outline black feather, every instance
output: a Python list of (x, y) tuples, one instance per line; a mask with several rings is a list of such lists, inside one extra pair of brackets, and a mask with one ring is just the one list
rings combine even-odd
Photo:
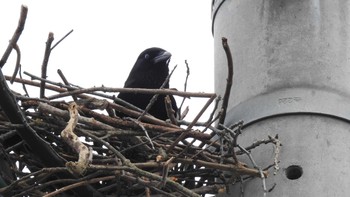
[[(171, 54), (163, 49), (154, 47), (145, 50), (140, 54), (135, 63), (124, 85), (125, 88), (139, 88), (156, 89), (160, 88), (166, 79), (169, 73), (168, 65), (170, 60)], [(145, 109), (151, 99), (155, 95), (149, 94), (120, 93), (117, 97), (132, 104), (141, 109)], [(160, 119), (164, 120), (168, 119), (164, 102), (165, 95), (159, 95), (156, 101), (148, 112), (150, 114)], [(170, 95), (173, 110), (175, 110), (176, 114), (178, 110), (174, 97)], [(116, 115), (120, 117), (125, 117), (126, 115), (122, 113), (116, 111)], [(169, 82), (165, 84), (164, 88), (169, 88)]]

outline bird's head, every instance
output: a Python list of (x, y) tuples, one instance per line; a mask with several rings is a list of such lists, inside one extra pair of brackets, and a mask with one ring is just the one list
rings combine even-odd
[(146, 63), (147, 62), (153, 65), (157, 65), (160, 64), (164, 65), (165, 64), (167, 66), (169, 62), (171, 57), (171, 53), (163, 49), (155, 47), (153, 47), (145, 50), (139, 55), (138, 60), (139, 61)]
[[(138, 57), (129, 75), (129, 76), (124, 85), (124, 87), (151, 88), (159, 88), (165, 80), (169, 73), (168, 65), (171, 57), (170, 53), (163, 49), (155, 47), (149, 48), (143, 51)], [(165, 84), (165, 88), (168, 88), (169, 84)]]

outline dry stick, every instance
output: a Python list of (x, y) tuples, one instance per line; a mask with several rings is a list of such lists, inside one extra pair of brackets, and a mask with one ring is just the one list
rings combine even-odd
[(154, 94), (173, 95), (187, 97), (194, 97), (207, 98), (216, 97), (216, 93), (210, 93), (196, 92), (198, 93), (192, 92), (184, 92), (168, 89), (156, 89), (136, 88), (115, 88), (107, 87), (101, 86), (103, 87), (95, 87), (83, 89), (78, 89), (68, 92), (61, 93), (56, 95), (50, 96), (47, 98), (51, 100), (68, 96), (73, 95), (87, 93), (91, 94), (96, 91), (109, 92), (120, 92), (129, 93), (150, 94)]
[(64, 192), (83, 185), (86, 185), (103, 181), (112, 180), (116, 178), (116, 176), (108, 176), (104, 177), (94, 178), (89, 180), (83, 181), (69, 185), (65, 187), (60, 188), (55, 191), (45, 195), (42, 197), (51, 197)]
[[(145, 134), (147, 139), (151, 145), (153, 150), (155, 150), (154, 144), (153, 143), (149, 135), (147, 130), (145, 128), (141, 123), (140, 121), (127, 117), (128, 119), (129, 120), (133, 122), (137, 125), (143, 130)], [(134, 137), (133, 135), (132, 137)]]
[(209, 106), (216, 97), (216, 95), (213, 95), (207, 102), (205, 105), (194, 119), (184, 132), (169, 146), (167, 150), (168, 153), (182, 140), (187, 136), (189, 130), (191, 130), (193, 126), (197, 123), (199, 119)]
[[(61, 70), (59, 69), (58, 68), (57, 72), (61, 78), (62, 80), (65, 84), (65, 85), (70, 86), (69, 82), (68, 81)], [(76, 101), (77, 101), (77, 97), (74, 95), (72, 95), (73, 100)], [(72, 90), (72, 88), (67, 88), (67, 92), (68, 91)]]
[(203, 148), (195, 154), (189, 158), (193, 159), (198, 156), (198, 155), (202, 153), (215, 143), (220, 139), (217, 139), (215, 140), (210, 143), (209, 143), (207, 147)]
[[(232, 146), (231, 145), (232, 149), (230, 147), (230, 149), (232, 152), (232, 157), (235, 162), (236, 163), (240, 162), (239, 161), (237, 157), (235, 150), (234, 152), (234, 147), (238, 146), (237, 145), (237, 141), (238, 137), (241, 133), (241, 129), (243, 125), (243, 121), (240, 121), (236, 126), (239, 128), (235, 131), (237, 132), (235, 132), (232, 127), (232, 129), (225, 126), (226, 125), (220, 124), (219, 126), (233, 135)], [(229, 150), (228, 152), (230, 152)]]
[(228, 68), (228, 74), (226, 87), (223, 99), (223, 101), (221, 109), (221, 115), (219, 119), (219, 124), (224, 124), (226, 115), (227, 108), (229, 100), (231, 88), (232, 87), (233, 71), (233, 62), (231, 52), (227, 42), (227, 39), (224, 37), (222, 37), (222, 44), (227, 58)]
[(74, 89), (75, 90), (69, 92), (65, 91), (62, 93), (55, 95), (47, 97), (50, 100), (66, 97), (66, 96), (77, 95), (85, 93), (91, 94), (99, 96), (106, 98), (110, 98), (105, 95), (99, 94), (100, 93), (95, 93), (96, 91), (109, 92), (118, 92), (129, 93), (138, 94), (136, 93), (145, 94), (154, 94), (173, 95), (185, 97), (190, 97), (209, 98), (216, 95), (215, 93), (193, 92), (184, 92), (175, 90), (167, 89), (157, 89), (135, 88), (115, 88), (102, 86), (100, 87), (96, 87), (81, 89), (67, 86), (61, 83), (56, 83), (36, 76), (25, 71), (23, 73), (29, 76), (33, 79), (44, 81), (48, 83), (56, 85), (61, 87), (70, 88)]
[(22, 4), (21, 9), (20, 18), (18, 24), (18, 25), (6, 50), (0, 61), (0, 68), (2, 68), (5, 64), (10, 55), (11, 52), (13, 48), (16, 44), (24, 28), (25, 23), (27, 15), (28, 10), (27, 6), (23, 5)]
[[(190, 143), (186, 145), (186, 149), (185, 147), (182, 152), (178, 154), (178, 156), (176, 157), (178, 157), (185, 153), (198, 139), (194, 138)], [(201, 132), (202, 133), (203, 133), (209, 128), (212, 123), (217, 120), (217, 118), (211, 122), (207, 123), (204, 123), (205, 127)], [(213, 143), (214, 145), (215, 141), (211, 143), (210, 144), (212, 145)], [(200, 142), (203, 144), (207, 144), (208, 143)], [(198, 155), (199, 153), (195, 155), (195, 156)], [(206, 149), (202, 149), (203, 151)], [(193, 157), (190, 158), (194, 158), (194, 155)], [(209, 145), (208, 147), (211, 146)]]
[(234, 138), (232, 146), (232, 156), (233, 154), (232, 158), (236, 161), (234, 162), (239, 162), (236, 154), (234, 150), (234, 149), (237, 145), (237, 141), (238, 137), (241, 133), (241, 129), (243, 125), (244, 124), (239, 124), (237, 129), (234, 135)]
[(21, 54), (19, 46), (18, 46), (16, 42), (15, 45), (13, 47), (15, 50), (17, 54), (16, 64), (14, 72), (12, 76), (12, 78), (10, 82), (12, 85), (14, 81), (19, 70), (20, 70), (21, 64), (20, 65), (21, 58)]
[[(215, 162), (210, 162), (202, 160), (197, 159), (181, 158), (177, 158), (176, 157), (175, 162), (179, 162), (187, 164), (192, 164), (200, 166), (205, 166), (203, 167), (214, 169), (226, 171), (231, 172), (235, 172), (242, 175), (250, 175), (257, 176), (259, 177), (261, 175), (259, 170), (257, 169), (249, 168), (241, 164), (222, 164)], [(264, 177), (267, 177), (268, 173), (267, 171), (262, 171)]]
[[(205, 124), (209, 126), (210, 128), (210, 125), (216, 121), (220, 116), (220, 114), (219, 114), (214, 118), (215, 113), (218, 107), (218, 105), (221, 99), (221, 98), (220, 94), (215, 100), (214, 108), (213, 109), (210, 115), (210, 116)], [(202, 142), (201, 143), (198, 147), (202, 148), (204, 148), (202, 147), (206, 145), (206, 143)], [(215, 131), (210, 134), (212, 138), (215, 134)]]
[(269, 139), (273, 140), (273, 142), (275, 145), (275, 150), (274, 165), (274, 175), (276, 175), (278, 170), (280, 169), (279, 166), (278, 162), (279, 163), (278, 157), (279, 157), (281, 145), (282, 145), (279, 139), (278, 140), (278, 135), (277, 133), (275, 137), (269, 136)]
[(134, 88), (121, 88), (103, 87), (105, 86), (81, 89), (67, 86), (61, 83), (56, 83), (36, 76), (24, 71), (23, 73), (29, 76), (33, 79), (44, 81), (48, 83), (56, 85), (61, 87), (70, 88), (74, 89), (74, 90), (70, 92), (64, 91), (60, 94), (49, 96), (48, 99), (51, 100), (60, 98), (73, 95), (77, 95), (85, 93), (87, 93), (107, 98), (106, 96), (101, 94), (95, 93), (96, 91), (109, 92), (117, 92), (132, 93), (137, 94), (135, 93), (146, 94), (162, 94), (175, 95), (185, 97), (192, 97), (209, 98), (216, 95), (215, 93), (193, 92), (184, 92), (168, 89), (156, 89)]
[[(47, 68), (49, 57), (51, 52), (50, 48), (51, 48), (52, 41), (54, 40), (54, 36), (52, 32), (50, 32), (48, 36), (47, 43), (46, 41), (46, 45), (42, 67), (41, 78), (45, 79), (47, 78), (46, 74), (47, 72)], [(41, 81), (40, 92), (40, 98), (44, 98), (45, 96), (45, 81)]]
[(174, 110), (172, 108), (172, 103), (170, 98), (168, 94), (165, 98), (165, 107), (167, 114), (167, 115), (169, 118), (171, 123), (175, 125), (179, 125), (178, 124), (177, 120), (174, 114)]
[(252, 156), (250, 152), (248, 151), (243, 147), (238, 144), (237, 147), (247, 154), (247, 155), (252, 163), (255, 169), (256, 168), (259, 172), (261, 180), (262, 178), (262, 182), (264, 193), (264, 197), (267, 195), (266, 180), (267, 174), (264, 174), (264, 173), (261, 168), (262, 167), (257, 166), (257, 165)]
[[(269, 135), (269, 139), (266, 139), (258, 140), (254, 142), (250, 145), (244, 148), (249, 151), (261, 145), (262, 144), (274, 143), (275, 145), (277, 139), (279, 141), (276, 137), (274, 138), (273, 138), (270, 136)], [(237, 155), (241, 155), (245, 153), (244, 152), (240, 150), (236, 152)], [(228, 156), (230, 156), (229, 154)]]
[(164, 163), (162, 172), (163, 176), (163, 178), (161, 184), (160, 183), (161, 188), (165, 187), (166, 183), (166, 179), (168, 178), (169, 166), (173, 161), (175, 158), (176, 157), (172, 157)]
[[(22, 87), (25, 93), (25, 96), (29, 97), (29, 94), (26, 88), (26, 86), (23, 82), (22, 85)], [(21, 75), (22, 70), (20, 65), (19, 67), (19, 75), (21, 80), (22, 78), (22, 73)], [(15, 81), (17, 78), (14, 79), (14, 80)]]
[[(28, 80), (21, 78), (15, 78), (14, 82), (21, 83), (25, 88), (25, 85), (28, 85), (36, 87), (40, 87), (41, 83), (36, 82), (29, 80)], [(57, 87), (55, 86), (45, 84), (45, 89), (46, 89), (58, 92), (66, 92), (66, 89)], [(16, 98), (25, 99), (35, 100), (39, 100), (42, 102), (50, 102), (50, 101), (46, 99), (32, 98), (25, 97), (16, 95)], [(77, 97), (86, 99), (93, 98), (86, 95), (80, 95)], [(12, 77), (8, 76), (4, 76), (7, 81), (11, 80)], [(26, 95), (29, 95), (26, 90), (25, 89)], [(20, 75), (21, 77), (21, 72)]]
[[(222, 44), (225, 51), (226, 56), (227, 60), (228, 72), (227, 82), (222, 104), (221, 109), (219, 112), (220, 117), (218, 123), (223, 125), (225, 121), (228, 103), (231, 89), (232, 85), (233, 75), (233, 64), (232, 55), (230, 49), (228, 45), (227, 40), (225, 37), (222, 37)], [(215, 132), (212, 132), (211, 135), (213, 137), (215, 136)], [(220, 129), (220, 126), (217, 127)]]
[[(219, 103), (221, 99), (221, 98), (220, 94), (215, 100), (214, 108), (213, 109), (207, 121), (208, 125), (211, 121), (212, 122), (213, 119), (216, 111), (218, 107)], [(216, 117), (215, 119), (217, 119)]]
[[(189, 68), (187, 60), (185, 60), (185, 64), (187, 69), (185, 82), (184, 85), (184, 92), (188, 91), (187, 90), (187, 86), (188, 78), (190, 74), (190, 68)], [(181, 112), (182, 107), (186, 98), (187, 97), (184, 97), (180, 105), (179, 110)], [(180, 119), (182, 119), (185, 117), (180, 117)]]
[(52, 46), (50, 50), (52, 51), (57, 45), (61, 42), (68, 36), (73, 32), (73, 29), (71, 30), (63, 37), (53, 46)]

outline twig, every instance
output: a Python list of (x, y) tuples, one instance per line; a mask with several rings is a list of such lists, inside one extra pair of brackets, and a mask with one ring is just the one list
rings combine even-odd
[(64, 36), (55, 44), (54, 43), (54, 47), (53, 45), (50, 50), (52, 51), (57, 45), (61, 42), (68, 36), (73, 32), (73, 29), (71, 30)]
[[(43, 64), (42, 62), (41, 78), (45, 79), (47, 78), (46, 73), (47, 75), (47, 69), (49, 58), (51, 52), (50, 48), (53, 40), (54, 40), (54, 36), (52, 32), (50, 32), (48, 36), (47, 43), (46, 41), (46, 46), (44, 55)], [(44, 98), (45, 96), (45, 81), (41, 81), (40, 92), (40, 98)]]
[[(187, 90), (187, 86), (188, 78), (190, 74), (190, 68), (189, 68), (187, 60), (185, 60), (185, 64), (187, 69), (185, 82), (184, 85), (184, 92), (188, 91)], [(181, 112), (183, 110), (181, 110), (185, 100), (186, 100), (186, 98), (185, 96), (182, 100), (182, 101), (179, 107), (179, 111)]]
[[(261, 145), (262, 144), (275, 143), (274, 140), (274, 138), (270, 138), (269, 136), (269, 139), (258, 140), (254, 142), (249, 146), (245, 147), (246, 150), (249, 151)], [(236, 154), (239, 155), (243, 154), (245, 153), (241, 150), (239, 151), (237, 151)]]
[(221, 98), (220, 94), (215, 100), (215, 104), (213, 109), (207, 121), (207, 123), (211, 122), (212, 121), (216, 111), (218, 107), (218, 105), (221, 99)]
[(165, 107), (166, 111), (171, 123), (175, 125), (178, 125), (176, 118), (174, 114), (174, 110), (172, 108), (172, 103), (170, 98), (168, 94), (165, 98)]
[[(69, 82), (68, 81), (61, 70), (59, 69), (58, 68), (57, 72), (61, 78), (65, 85), (70, 86)], [(77, 97), (74, 95), (72, 95), (73, 100), (76, 101), (77, 101)], [(68, 91), (72, 90), (72, 88), (67, 88)]]
[(61, 83), (56, 83), (49, 80), (38, 77), (27, 72), (22, 72), (25, 74), (31, 77), (31, 78), (40, 80), (52, 84), (62, 87), (75, 89), (73, 91), (69, 92), (63, 91), (63, 93), (57, 95), (49, 96), (48, 99), (51, 100), (60, 98), (72, 95), (77, 95), (85, 93), (87, 93), (99, 96), (105, 97), (105, 96), (94, 92), (98, 91), (107, 92), (118, 92), (131, 93), (138, 94), (136, 93), (145, 94), (152, 94), (173, 95), (185, 97), (190, 97), (209, 98), (216, 95), (215, 93), (191, 92), (186, 92), (178, 91), (170, 89), (156, 89), (134, 88), (115, 88), (102, 86), (100, 87), (96, 87), (81, 89), (73, 87), (67, 86)]
[(268, 190), (267, 192), (266, 181), (267, 174), (264, 174), (261, 168), (261, 167), (258, 166), (254, 160), (250, 152), (248, 151), (243, 147), (238, 144), (237, 147), (238, 147), (244, 152), (247, 154), (254, 167), (254, 168), (258, 169), (260, 176), (261, 180), (262, 178), (262, 182), (264, 193), (264, 197), (266, 197)]
[(161, 188), (163, 188), (164, 187), (166, 183), (166, 179), (168, 178), (169, 166), (173, 161), (174, 161), (175, 157), (171, 157), (169, 160), (164, 163), (163, 168), (162, 175), (163, 173), (163, 178), (161, 184)]
[(14, 34), (11, 39), (7, 48), (0, 61), (0, 68), (2, 68), (5, 64), (7, 61), (8, 57), (9, 57), (14, 46), (16, 46), (16, 44), (24, 28), (25, 23), (28, 11), (28, 10), (27, 6), (23, 5), (22, 4), (21, 9), (20, 17), (17, 28), (14, 33)]
[[(78, 89), (68, 92), (66, 92), (48, 97), (49, 100), (51, 100), (68, 96), (81, 94), (85, 93), (89, 93), (92, 94), (92, 93), (97, 91), (108, 92), (118, 92), (146, 94), (156, 94), (169, 95), (173, 95), (187, 97), (192, 97), (209, 98), (213, 96), (216, 97), (216, 94), (212, 93), (208, 93), (198, 92), (199, 93), (191, 92), (184, 92), (168, 89), (154, 89), (134, 88), (115, 88), (107, 87), (101, 86), (103, 87), (95, 87), (83, 89)], [(67, 86), (63, 86), (61, 87), (65, 87)]]
[[(26, 87), (25, 83), (22, 83), (22, 87), (25, 93), (25, 96), (29, 97), (29, 94), (26, 88)], [(22, 73), (21, 64), (19, 67), (19, 74), (21, 80), (22, 78), (22, 76), (21, 71)], [(18, 78), (14, 78), (13, 81), (14, 81)]]
[(216, 96), (213, 95), (207, 102), (205, 105), (197, 115), (191, 123), (187, 128), (170, 146), (167, 150), (167, 152), (169, 152), (181, 141), (187, 136), (189, 130), (197, 123), (199, 119), (209, 106), (216, 97)]
[[(230, 133), (233, 139), (230, 138), (228, 146), (229, 146), (228, 154), (232, 155), (233, 158), (236, 163), (238, 163), (239, 162), (235, 151), (234, 150), (235, 147), (237, 147), (237, 141), (238, 137), (241, 133), (241, 129), (243, 125), (243, 121), (241, 121), (235, 124), (229, 128), (224, 125), (220, 124), (219, 126), (225, 130), (223, 131), (226, 131)], [(234, 127), (238, 127), (237, 130), (233, 131)]]
[(275, 172), (274, 170), (274, 175), (276, 175), (278, 170), (280, 169), (279, 166), (279, 159), (280, 149), (282, 145), (279, 139), (278, 140), (278, 135), (277, 133), (275, 137), (273, 137), (269, 136), (269, 139), (271, 139), (275, 145), (275, 149), (274, 153), (275, 152), (274, 162), (274, 166)]
[(12, 76), (12, 78), (10, 82), (12, 85), (14, 81), (19, 70), (20, 70), (21, 64), (20, 65), (21, 58), (21, 54), (19, 46), (15, 43), (15, 47), (14, 45), (13, 47), (15, 50), (17, 54), (16, 64), (15, 67), (14, 72)]
[(129, 160), (125, 158), (123, 154), (122, 154), (107, 142), (101, 139), (90, 133), (83, 130), (81, 130), (82, 133), (87, 136), (90, 137), (96, 141), (104, 145), (116, 155), (121, 161), (123, 165), (125, 165), (130, 162)]
[(224, 124), (229, 100), (231, 88), (232, 87), (233, 71), (233, 64), (232, 55), (229, 46), (227, 42), (227, 39), (223, 37), (222, 40), (222, 44), (227, 58), (228, 68), (228, 74), (226, 87), (223, 99), (223, 101), (220, 113), (221, 113), (221, 115), (219, 119), (219, 124)]
[(77, 187), (81, 187), (83, 185), (87, 185), (93, 183), (115, 179), (115, 176), (106, 176), (108, 177), (104, 177), (94, 178), (89, 180), (83, 181), (69, 185), (65, 187), (63, 187), (55, 191), (48, 194), (44, 195), (44, 197), (49, 197), (54, 196), (58, 194), (63, 193), (65, 191), (67, 191)]
[(128, 120), (130, 120), (139, 126), (144, 132), (147, 138), (151, 145), (153, 150), (155, 149), (154, 145), (151, 138), (150, 137), (147, 130), (145, 128), (139, 121), (131, 118), (127, 117)]

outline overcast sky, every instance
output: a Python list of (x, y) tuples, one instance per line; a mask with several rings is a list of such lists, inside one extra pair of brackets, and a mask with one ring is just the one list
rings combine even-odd
[[(186, 69), (184, 61), (188, 61), (191, 71), (188, 84), (188, 91), (197, 92), (214, 92), (213, 59), (213, 40), (211, 30), (211, 0), (170, 0), (96, 1), (57, 1), (42, 0), (30, 1), (13, 0), (0, 2), (0, 54), (2, 55), (17, 25), (20, 13), (20, 5), (25, 4), (29, 9), (25, 28), (18, 43), (22, 53), (22, 70), (40, 76), (42, 61), (46, 42), (49, 32), (53, 32), (55, 38), (54, 43), (61, 38), (72, 29), (75, 31), (52, 51), (48, 65), (48, 79), (61, 82), (57, 74), (57, 69), (61, 69), (70, 82), (84, 87), (88, 87), (104, 85), (110, 87), (123, 87), (124, 82), (139, 53), (147, 48), (155, 46), (163, 48), (172, 53), (170, 68), (179, 65), (170, 81), (170, 86), (179, 90), (183, 90), (183, 86), (186, 75)], [(11, 54), (9, 62), (4, 66), (3, 71), (6, 75), (11, 75), (14, 68), (15, 56)], [(201, 108), (205, 99), (192, 99), (189, 105)], [(192, 109), (192, 114), (198, 113), (199, 109)], [(39, 95), (32, 94), (32, 98)]]

